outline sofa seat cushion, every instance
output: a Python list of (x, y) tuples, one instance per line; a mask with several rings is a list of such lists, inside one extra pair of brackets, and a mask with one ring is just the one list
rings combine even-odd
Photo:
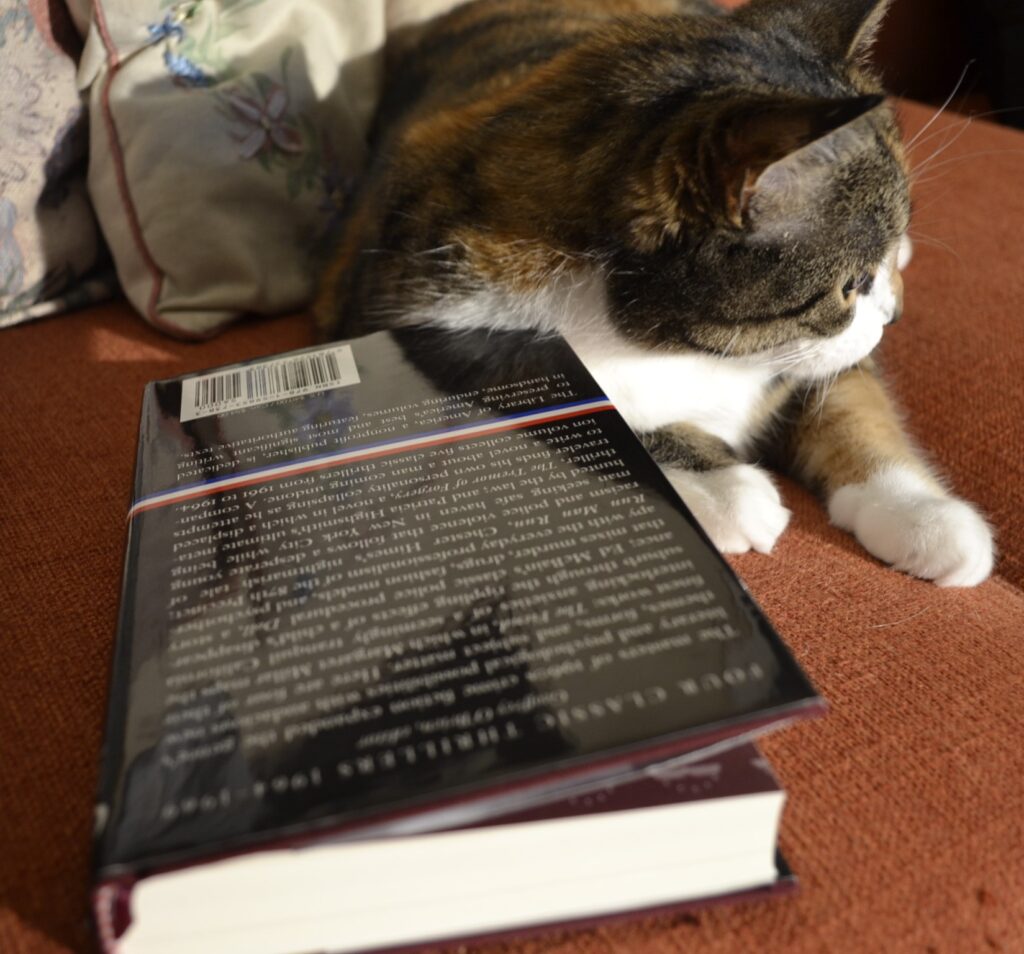
[[(907, 274), (906, 317), (888, 333), (883, 359), (913, 431), (949, 475), (952, 485), (991, 515), (1002, 550), (995, 578), (975, 590), (944, 590), (890, 571), (866, 555), (850, 537), (832, 528), (811, 496), (788, 482), (783, 493), (796, 516), (772, 556), (738, 556), (733, 562), (833, 707), (827, 718), (778, 733), (764, 744), (790, 796), (781, 843), (804, 885), (798, 897), (637, 921), (480, 948), (480, 954), (701, 951), (717, 953), (1016, 950), (1024, 933), (1024, 745), (1024, 542), (1019, 517), (1024, 505), (1024, 404), (1019, 223), (1024, 220), (1020, 159), (1024, 136), (979, 122), (943, 117), (924, 133), (915, 157), (950, 144), (914, 187), (921, 241)], [(142, 389), (146, 381), (309, 344), (312, 327), (305, 316), (247, 322), (200, 346), (167, 339), (118, 304), (10, 330), (0, 335), (0, 477), (4, 501), (0, 517), (0, 635), (4, 641), (0, 676), (0, 950), (16, 954), (93, 951), (87, 904), (89, 838)], [(932, 111), (907, 105), (904, 112), (909, 135), (924, 126)]]

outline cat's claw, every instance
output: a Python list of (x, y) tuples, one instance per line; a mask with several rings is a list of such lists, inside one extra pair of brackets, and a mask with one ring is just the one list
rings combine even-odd
[(875, 557), (906, 573), (930, 580), (941, 586), (975, 586), (984, 581), (993, 569), (995, 549), (991, 530), (977, 510), (965, 501), (938, 492), (920, 477), (902, 468), (893, 467), (875, 474), (867, 482), (841, 487), (829, 500), (829, 514), (834, 524), (853, 533), (861, 544)]
[(783, 506), (778, 492), (768, 475), (751, 464), (740, 464), (702, 472), (697, 472), (669, 467), (663, 468), (671, 483), (717, 548), (724, 553), (741, 553), (751, 549), (768, 554), (790, 520), (790, 511)]

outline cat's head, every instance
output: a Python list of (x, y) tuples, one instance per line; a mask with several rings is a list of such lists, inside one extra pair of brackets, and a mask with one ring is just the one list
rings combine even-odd
[(767, 361), (800, 377), (823, 377), (856, 363), (877, 345), (885, 325), (898, 317), (903, 293), (896, 262), (910, 212), (907, 171), (896, 120), (864, 58), (886, 4), (885, 0), (754, 0), (698, 37), (687, 94), (672, 100), (671, 82), (649, 95), (665, 97), (664, 116), (645, 137), (624, 189), (625, 235), (609, 284), (622, 332), (646, 346), (688, 348)]

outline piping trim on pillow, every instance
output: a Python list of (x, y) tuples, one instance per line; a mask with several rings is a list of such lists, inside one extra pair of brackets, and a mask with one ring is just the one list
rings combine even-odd
[(92, 7), (96, 24), (107, 53), (107, 74), (101, 94), (101, 102), (109, 146), (113, 162), (118, 189), (134, 244), (152, 278), (152, 285), (145, 316), (150, 323), (161, 330), (180, 338), (203, 340), (213, 336), (219, 328), (203, 333), (192, 332), (166, 321), (160, 317), (157, 308), (162, 291), (164, 275), (154, 259), (146, 242), (131, 195), (125, 166), (124, 157), (110, 103), (110, 93), (113, 81), (121, 67), (121, 60), (108, 28), (101, 0), (93, 0)]

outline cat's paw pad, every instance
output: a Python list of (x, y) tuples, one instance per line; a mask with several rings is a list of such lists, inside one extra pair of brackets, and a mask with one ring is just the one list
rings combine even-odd
[(783, 506), (777, 489), (766, 474), (752, 465), (743, 464), (701, 472), (690, 471), (677, 468), (665, 468), (665, 474), (717, 548), (724, 553), (740, 553), (753, 549), (763, 553), (769, 553), (790, 520), (790, 511)]
[(956, 498), (941, 495), (917, 475), (896, 467), (873, 475), (866, 483), (842, 486), (829, 501), (829, 514), (834, 524), (853, 533), (861, 544), (875, 557), (906, 573), (936, 582), (939, 586), (974, 586), (985, 580), (992, 572), (995, 551), (992, 533), (984, 519), (970, 504)]

